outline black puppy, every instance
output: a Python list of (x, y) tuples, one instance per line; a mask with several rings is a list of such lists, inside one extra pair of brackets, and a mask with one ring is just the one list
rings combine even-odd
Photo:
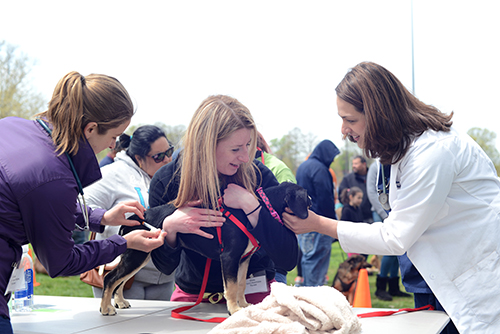
[[(194, 251), (208, 258), (219, 259), (221, 263), (224, 287), (224, 293), (227, 303), (228, 313), (232, 314), (240, 309), (249, 305), (246, 301), (244, 295), (248, 265), (251, 256), (242, 257), (252, 248), (249, 238), (234, 224), (228, 218), (222, 228), (222, 238), (224, 249), (222, 253), (217, 236), (216, 228), (201, 228), (206, 232), (215, 236), (212, 240), (193, 234), (178, 234), (181, 246)], [(136, 250), (128, 249), (122, 256), (121, 261), (118, 266), (104, 277), (104, 288), (100, 311), (104, 315), (113, 315), (117, 313), (111, 302), (114, 293), (115, 306), (119, 308), (127, 308), (131, 305), (123, 298), (123, 289), (125, 282), (138, 272), (150, 260), (150, 254)], [(305, 189), (293, 183), (285, 182), (277, 186), (265, 189), (265, 193), (274, 209), (281, 217), (286, 207), (290, 207), (294, 214), (303, 219), (308, 218), (308, 208), (312, 205)], [(145, 221), (156, 228), (160, 228), (165, 217), (173, 213), (176, 208), (171, 205), (168, 204), (148, 209), (145, 213)], [(246, 214), (241, 210), (229, 208), (225, 208), (241, 221), (245, 221)], [(130, 227), (122, 227), (121, 231), (122, 235), (136, 229), (147, 229), (144, 225)], [(142, 221), (138, 216), (133, 216), (129, 218)], [(263, 210), (267, 208), (264, 204)]]

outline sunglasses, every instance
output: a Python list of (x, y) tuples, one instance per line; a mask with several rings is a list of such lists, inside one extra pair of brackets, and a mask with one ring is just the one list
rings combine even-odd
[(162, 152), (158, 153), (152, 156), (150, 156), (155, 162), (156, 163), (160, 163), (164, 161), (165, 157), (171, 157), (174, 151), (174, 146), (169, 146), (171, 147), (164, 152)]

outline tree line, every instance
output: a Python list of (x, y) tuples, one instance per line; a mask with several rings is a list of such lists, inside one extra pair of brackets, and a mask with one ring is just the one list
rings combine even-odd
[[(23, 53), (19, 51), (17, 47), (9, 44), (5, 41), (0, 41), (0, 119), (9, 116), (15, 116), (29, 119), (33, 115), (44, 110), (48, 103), (32, 84), (30, 76), (31, 68), (37, 64)], [(283, 161), (295, 174), (298, 167), (313, 150), (322, 139), (311, 133), (304, 134), (300, 129), (296, 127), (282, 137), (268, 140), (273, 154)], [(495, 145), (497, 134), (487, 129), (477, 128), (471, 128), (468, 133), (482, 148), (493, 162), (498, 174), (500, 174), (500, 154)], [(338, 180), (342, 179), (344, 175), (350, 172), (351, 161), (354, 156), (362, 154), (361, 150), (354, 144), (346, 140), (343, 147), (339, 147), (340, 153), (335, 159), (331, 166), (337, 176)], [(181, 144), (182, 137), (186, 129), (185, 125), (168, 125), (157, 121), (153, 124), (163, 129), (171, 143), (178, 148)], [(139, 125), (135, 125), (128, 128), (126, 133), (131, 134)], [(105, 152), (99, 158), (101, 159)]]

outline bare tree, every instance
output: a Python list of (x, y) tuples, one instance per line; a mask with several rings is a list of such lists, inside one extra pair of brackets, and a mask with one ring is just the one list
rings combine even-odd
[(11, 116), (15, 116), (24, 118), (28, 118), (37, 113), (43, 111), (46, 102), (42, 95), (34, 90), (29, 80), (29, 76), (31, 68), (34, 64), (27, 56), (17, 51), (17, 47), (9, 44), (4, 41), (0, 41), (0, 118)]
[[(163, 130), (167, 136), (169, 142), (177, 148), (181, 145), (181, 140), (186, 130), (186, 126), (182, 125), (170, 126), (172, 125), (167, 125), (161, 122), (155, 122), (153, 125), (157, 126)], [(126, 133), (132, 135), (135, 130), (139, 127), (146, 124), (137, 124), (139, 125), (134, 125), (127, 128)]]
[(496, 133), (489, 130), (475, 127), (468, 130), (467, 134), (468, 133), (471, 138), (475, 140), (478, 144), (482, 148), (492, 161), (499, 175), (500, 171), (500, 154), (496, 148), (495, 143), (497, 137)]
[(299, 128), (294, 128), (280, 139), (272, 139), (270, 143), (273, 154), (281, 160), (295, 173), (298, 167), (312, 151), (318, 142), (315, 135), (309, 133), (304, 135)]
[(160, 122), (156, 122), (154, 125), (158, 126), (164, 130), (171, 144), (175, 146), (176, 149), (180, 147), (181, 143), (181, 141), (186, 131), (186, 126), (184, 125), (175, 125), (177, 126), (165, 125), (166, 124)]

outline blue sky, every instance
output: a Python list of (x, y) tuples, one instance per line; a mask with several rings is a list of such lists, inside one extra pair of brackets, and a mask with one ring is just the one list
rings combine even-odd
[[(102, 73), (114, 76), (124, 84), (134, 100), (137, 110), (131, 124), (162, 122), (170, 125), (187, 124), (201, 101), (211, 94), (226, 94), (236, 97), (251, 110), (260, 130), (268, 140), (283, 136), (295, 127), (318, 136), (318, 140), (330, 139), (341, 148), (340, 120), (337, 114), (335, 88), (349, 68), (362, 61), (374, 61), (388, 68), (411, 90), (412, 84), (411, 0), (377, 1), (235, 1), (83, 1), (41, 1), (4, 1), (0, 17), (0, 38), (14, 45), (37, 62), (32, 71), (33, 85), (49, 99), (58, 80), (69, 71), (76, 70), (83, 74)], [(496, 132), (500, 111), (497, 99), (499, 95), (500, 60), (498, 6), (494, 1), (462, 1), (414, 0), (413, 7), (415, 94), (422, 100), (446, 112), (455, 111), (455, 126), (463, 132), (475, 126)]]

